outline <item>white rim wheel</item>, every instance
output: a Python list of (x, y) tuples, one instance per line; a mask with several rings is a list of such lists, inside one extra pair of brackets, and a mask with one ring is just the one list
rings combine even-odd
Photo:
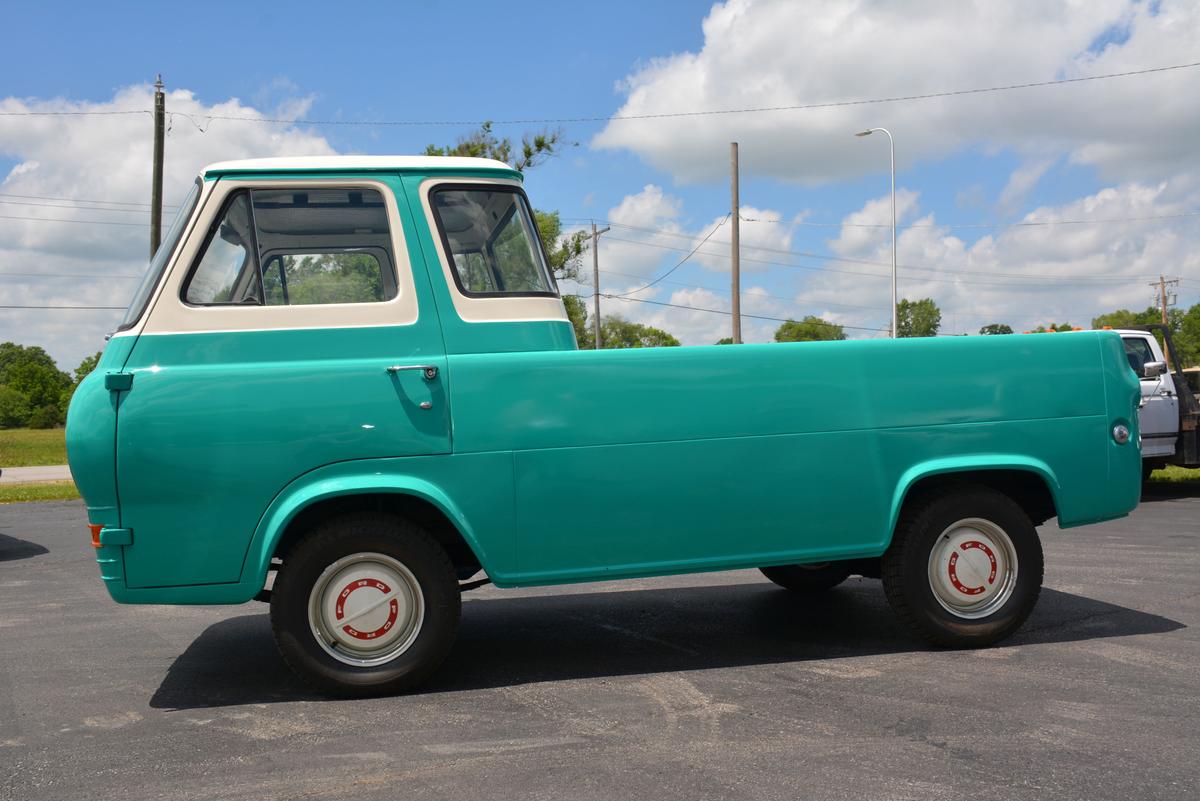
[(309, 594), (308, 617), (313, 635), (326, 653), (345, 664), (361, 667), (379, 665), (395, 659), (411, 646), (419, 634), (424, 618), (424, 601), (419, 582), (406, 566), (392, 557), (378, 553), (356, 553), (338, 560), (324, 569)]
[(947, 527), (934, 543), (928, 561), (928, 579), (935, 598), (947, 612), (964, 619), (976, 619), (988, 616), (1004, 606), (1014, 592), (1017, 580), (1018, 562), (1015, 547), (1006, 532), (993, 522), (978, 518), (967, 518), (956, 522)]

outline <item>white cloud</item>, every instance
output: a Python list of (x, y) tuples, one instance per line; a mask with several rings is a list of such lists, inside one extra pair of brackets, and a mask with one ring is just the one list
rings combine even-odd
[(1027, 163), (1014, 170), (1005, 186), (1001, 192), (997, 201), (997, 209), (1000, 214), (1006, 216), (1016, 212), (1024, 206), (1027, 199), (1043, 176), (1054, 163), (1052, 159), (1039, 159)]
[[(731, 0), (714, 6), (703, 23), (703, 48), (652, 60), (619, 84), (627, 96), (617, 115), (780, 106), (904, 95), (1114, 73), (1194, 61), (1200, 5), (1182, 0), (1153, 3), (1116, 0), (998, 3), (988, 1), (891, 3), (883, 2), (829, 3), (818, 0)], [(878, 170), (887, 160), (883, 138), (853, 139), (852, 132), (871, 126), (889, 127), (896, 136), (899, 167), (951, 153), (972, 144), (1011, 148), (1044, 158), (1057, 152), (1119, 180), (1148, 175), (1162, 176), (1194, 163), (1194, 143), (1200, 135), (1200, 106), (1185, 99), (1194, 95), (1195, 69), (1103, 81), (937, 99), (807, 110), (709, 116), (610, 122), (592, 143), (599, 148), (628, 148), (685, 183), (724, 177), (727, 142), (739, 140), (743, 172), (808, 182), (828, 181)]]
[[(1024, 217), (1021, 222), (1058, 224), (1003, 227), (969, 245), (931, 214), (917, 218), (916, 195), (912, 194), (913, 225), (902, 229), (898, 241), (899, 297), (914, 299), (931, 296), (943, 310), (943, 333), (973, 333), (990, 322), (1007, 322), (1019, 331), (1053, 321), (1088, 326), (1093, 315), (1118, 308), (1142, 309), (1151, 304), (1148, 282), (1159, 274), (1193, 276), (1200, 274), (1200, 231), (1196, 230), (1195, 217), (1073, 225), (1072, 220), (1117, 220), (1192, 212), (1200, 203), (1200, 186), (1187, 175), (1149, 185), (1130, 181), (1058, 206), (1038, 208)], [(861, 326), (877, 326), (888, 317), (891, 233), (888, 228), (854, 228), (860, 220), (875, 220), (887, 197), (869, 200), (860, 211), (848, 215), (841, 233), (828, 244), (840, 257), (865, 260), (872, 264), (833, 262), (809, 281), (796, 303), (811, 305), (829, 304), (838, 310), (829, 319)], [(838, 304), (848, 299), (869, 309), (840, 308)]]
[[(142, 85), (120, 89), (110, 101), (91, 103), (54, 100), (0, 99), (0, 112), (40, 111), (137, 112), (102, 116), (0, 116), (0, 154), (18, 161), (0, 184), (0, 286), (9, 305), (68, 305), (125, 306), (138, 281), (122, 276), (141, 276), (148, 259), (148, 211), (145, 206), (120, 204), (148, 204), (151, 178), (152, 120), (144, 111), (153, 105), (151, 86)], [(169, 129), (165, 141), (164, 202), (178, 204), (203, 165), (221, 160), (274, 155), (321, 155), (335, 152), (322, 136), (288, 125), (269, 125), (210, 120), (211, 115), (263, 117), (263, 112), (232, 99), (213, 105), (205, 105), (185, 89), (168, 92)], [(103, 335), (113, 329), (122, 312), (0, 310), (0, 339), (44, 346), (67, 370), (103, 345)], [(309, 100), (285, 101), (271, 114), (305, 114)], [(169, 225), (174, 209), (164, 210), (164, 229)], [(74, 274), (80, 278), (51, 277), (46, 274)], [(36, 273), (45, 277), (11, 276), (15, 273)], [(69, 198), (75, 202), (40, 198)], [(111, 224), (80, 223), (97, 220)]]

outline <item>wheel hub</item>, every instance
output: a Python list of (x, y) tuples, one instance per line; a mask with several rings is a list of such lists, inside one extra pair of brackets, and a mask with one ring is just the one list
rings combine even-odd
[(929, 582), (935, 598), (944, 609), (961, 618), (975, 619), (987, 616), (1002, 607), (1011, 596), (1015, 587), (1018, 566), (1015, 547), (1005, 531), (990, 521), (973, 518), (958, 521), (948, 526), (935, 542), (930, 554), (928, 569)]
[(315, 639), (327, 653), (342, 662), (358, 666), (377, 665), (394, 659), (410, 647), (419, 632), (424, 616), (424, 605), (419, 583), (407, 567), (391, 557), (376, 553), (360, 553), (343, 558), (326, 568), (314, 584), (309, 601), (309, 621)]

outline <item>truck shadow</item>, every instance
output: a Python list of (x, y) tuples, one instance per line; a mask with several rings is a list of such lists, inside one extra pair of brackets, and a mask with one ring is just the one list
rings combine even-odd
[[(466, 599), (457, 643), (448, 660), (421, 693), (482, 689), (538, 682), (807, 661), (928, 650), (903, 629), (887, 607), (878, 581), (854, 579), (817, 600), (800, 598), (766, 583), (509, 598)], [(154, 708), (180, 709), (318, 699), (293, 676), (275, 651), (266, 614), (230, 618), (208, 627), (173, 664), (149, 703)], [(1006, 645), (1033, 645), (1175, 631), (1185, 626), (1173, 620), (1076, 595), (1045, 589), (1034, 615)]]
[(1141, 503), (1149, 503), (1186, 498), (1200, 497), (1200, 483), (1180, 482), (1176, 483), (1158, 482), (1152, 482), (1143, 485)]
[(29, 541), (13, 537), (0, 533), (0, 562), (24, 559), (45, 554), (49, 552), (45, 547)]

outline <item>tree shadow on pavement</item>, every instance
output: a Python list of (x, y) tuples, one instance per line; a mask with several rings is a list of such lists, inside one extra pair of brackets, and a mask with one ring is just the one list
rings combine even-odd
[(23, 559), (45, 554), (49, 552), (47, 548), (32, 542), (0, 534), (0, 562)]
[[(855, 579), (818, 599), (804, 599), (766, 583), (507, 598), (465, 599), (462, 623), (454, 651), (422, 693), (491, 688), (537, 682), (819, 660), (929, 650), (900, 625), (887, 607), (878, 581)], [(275, 650), (266, 614), (230, 618), (208, 628), (173, 664), (150, 702), (151, 707), (177, 709), (316, 699), (289, 671)], [(1185, 626), (1168, 618), (1045, 588), (1033, 616), (1005, 645), (1023, 645), (1170, 632)]]

